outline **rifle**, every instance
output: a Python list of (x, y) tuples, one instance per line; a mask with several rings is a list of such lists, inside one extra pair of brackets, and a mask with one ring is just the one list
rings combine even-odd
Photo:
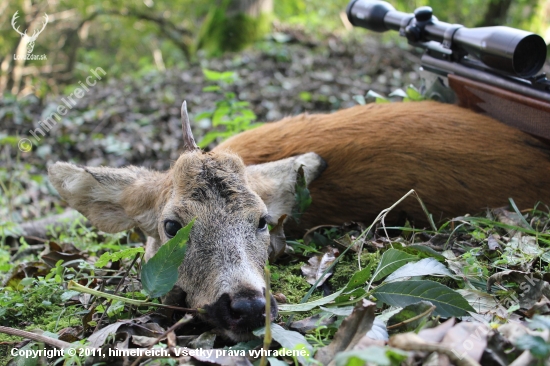
[(536, 34), (504, 26), (468, 28), (458, 24), (451, 24), (440, 21), (434, 16), (431, 8), (427, 6), (419, 7), (411, 14), (398, 11), (390, 4), (384, 1), (366, 0), (351, 0), (346, 9), (347, 16), (352, 25), (378, 32), (397, 30), (401, 36), (406, 37), (409, 44), (426, 50), (421, 59), (421, 69), (433, 73), (432, 84), (429, 89), (423, 91), (425, 97), (443, 102), (456, 103), (460, 106), (485, 114), (550, 143), (550, 81), (544, 73), (538, 74), (546, 61), (547, 47), (543, 38)]

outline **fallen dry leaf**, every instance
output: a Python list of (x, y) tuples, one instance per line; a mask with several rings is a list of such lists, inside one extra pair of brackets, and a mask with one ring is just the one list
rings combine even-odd
[(324, 272), (336, 259), (339, 254), (339, 250), (333, 247), (328, 246), (324, 248), (323, 253), (314, 256), (309, 259), (308, 264), (302, 266), (301, 270), (305, 277), (307, 282), (313, 285), (319, 280), (317, 287), (321, 286), (332, 274), (332, 270), (328, 272), (321, 278)]
[(342, 323), (335, 335), (332, 342), (329, 345), (318, 350), (314, 358), (324, 365), (332, 365), (331, 361), (337, 353), (348, 350), (352, 350), (372, 327), (375, 317), (374, 312), (376, 308), (376, 304), (363, 298), (361, 301), (356, 304), (352, 313)]

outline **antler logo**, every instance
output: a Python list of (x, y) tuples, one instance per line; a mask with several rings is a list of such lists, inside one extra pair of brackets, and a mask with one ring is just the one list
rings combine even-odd
[(34, 48), (35, 41), (39, 35), (45, 28), (48, 22), (48, 16), (45, 12), (44, 18), (44, 22), (41, 29), (39, 31), (38, 29), (34, 30), (32, 36), (27, 35), (27, 29), (23, 32), (19, 31), (19, 26), (16, 26), (16, 21), (19, 16), (17, 10), (12, 19), (11, 24), (15, 31), (21, 35), (21, 37), (26, 38), (27, 44), (27, 57), (31, 54)]

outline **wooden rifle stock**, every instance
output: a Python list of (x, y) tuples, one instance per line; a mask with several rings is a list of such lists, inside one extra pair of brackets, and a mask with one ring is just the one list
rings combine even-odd
[(489, 116), (497, 120), (526, 132), (550, 144), (550, 103), (535, 98), (514, 93), (504, 89), (469, 79), (465, 77), (452, 74), (448, 74), (448, 79), (449, 85), (455, 93), (458, 101), (458, 105)]

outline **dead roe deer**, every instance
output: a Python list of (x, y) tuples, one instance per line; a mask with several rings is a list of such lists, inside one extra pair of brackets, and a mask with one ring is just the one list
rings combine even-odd
[[(337, 224), (352, 220), (370, 223), (381, 210), (388, 207), (413, 187), (418, 192), (437, 220), (504, 205), (511, 196), (521, 208), (531, 207), (540, 200), (550, 202), (550, 149), (534, 138), (489, 118), (455, 106), (428, 102), (361, 105), (327, 115), (299, 115), (240, 134), (226, 141), (211, 152), (198, 151), (192, 137), (186, 113), (182, 110), (185, 150), (169, 171), (162, 173), (134, 167), (116, 169), (84, 167), (59, 162), (49, 168), (50, 179), (63, 199), (86, 216), (102, 231), (115, 232), (138, 226), (151, 237), (146, 248), (146, 260), (180, 228), (196, 217), (190, 236), (187, 255), (179, 270), (180, 278), (175, 286), (185, 292), (187, 306), (207, 308), (208, 319), (235, 340), (246, 338), (249, 331), (263, 324), (265, 308), (262, 268), (267, 260), (269, 240), (267, 223), (275, 224), (280, 215), (292, 213), (296, 172), (303, 164), (314, 202), (293, 231), (302, 234), (305, 228), (328, 223)], [(419, 225), (425, 225), (425, 216), (416, 200), (408, 198), (398, 209)]]

